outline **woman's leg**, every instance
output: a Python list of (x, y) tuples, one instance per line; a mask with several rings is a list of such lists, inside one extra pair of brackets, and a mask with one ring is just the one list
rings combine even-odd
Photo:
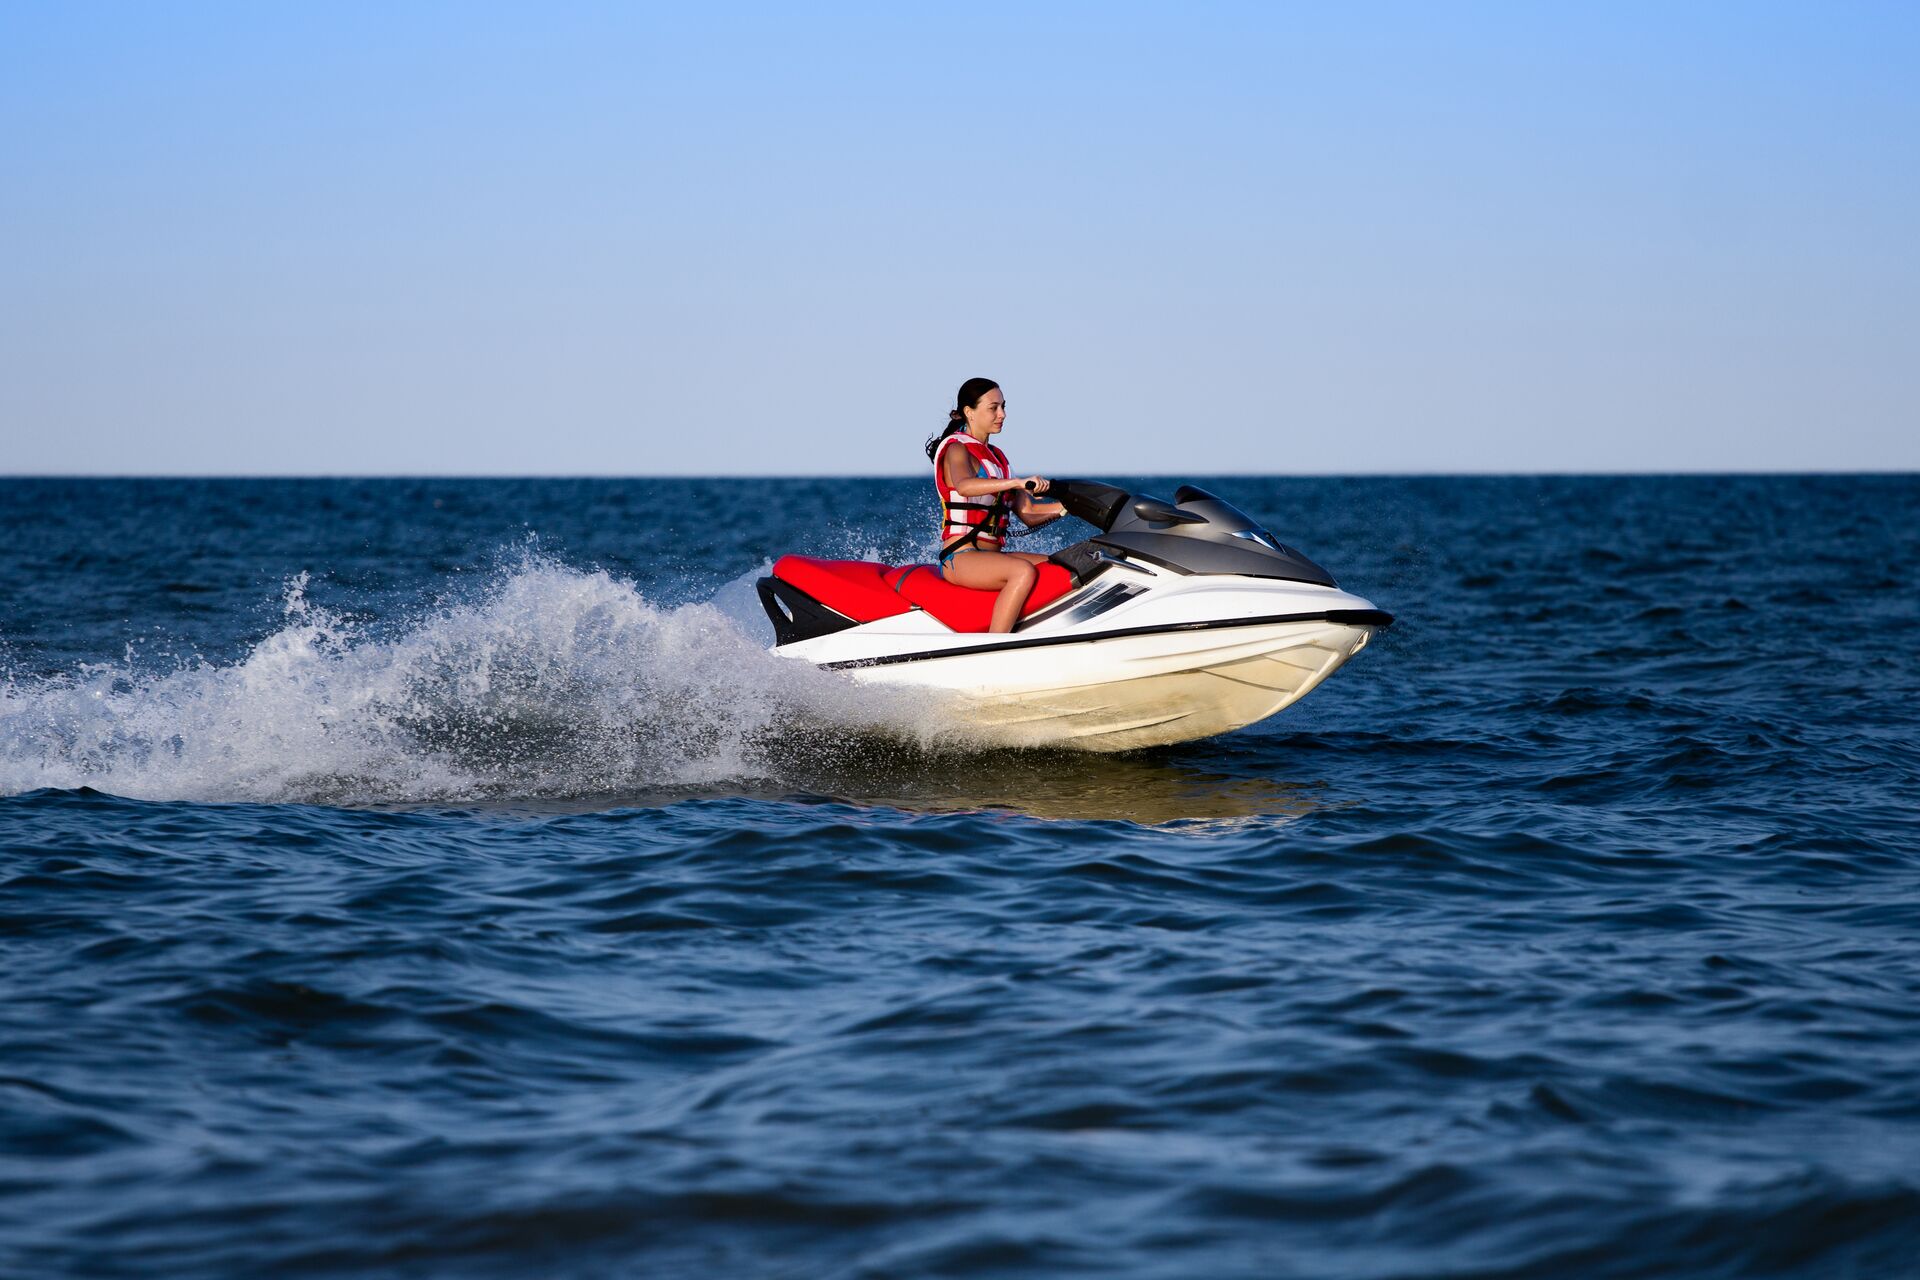
[(989, 632), (1000, 633), (1010, 632), (1038, 578), (1036, 562), (1045, 558), (1018, 554), (971, 550), (955, 555), (948, 563), (944, 572), (946, 580), (968, 588), (998, 591)]

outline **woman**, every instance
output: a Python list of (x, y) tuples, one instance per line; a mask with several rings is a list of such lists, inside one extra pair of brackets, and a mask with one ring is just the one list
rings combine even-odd
[(1040, 554), (1004, 552), (1009, 513), (1017, 515), (1032, 528), (1063, 516), (1061, 505), (1032, 497), (1050, 487), (1044, 477), (1014, 477), (1005, 454), (989, 441), (1003, 429), (1007, 402), (998, 384), (986, 378), (971, 378), (960, 386), (947, 425), (926, 444), (942, 507), (941, 565), (945, 579), (964, 587), (998, 592), (989, 630), (998, 634), (1011, 631), (1039, 576), (1036, 566), (1047, 559)]

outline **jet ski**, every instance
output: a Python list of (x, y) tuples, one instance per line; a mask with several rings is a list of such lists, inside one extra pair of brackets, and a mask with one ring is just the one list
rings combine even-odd
[(1394, 620), (1367, 600), (1340, 590), (1330, 574), (1215, 494), (1183, 484), (1170, 502), (1093, 480), (1055, 480), (1046, 495), (1099, 532), (1050, 556), (1011, 634), (987, 634), (996, 594), (945, 582), (938, 567), (783, 556), (756, 586), (775, 633), (774, 653), (844, 673), (863, 683), (911, 688), (943, 696), (992, 743), (1117, 751), (1195, 740), (1242, 727), (1274, 714), (1309, 693)]

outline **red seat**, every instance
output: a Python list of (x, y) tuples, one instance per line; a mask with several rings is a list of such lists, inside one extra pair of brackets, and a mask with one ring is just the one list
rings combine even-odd
[(773, 576), (791, 584), (828, 607), (859, 624), (908, 612), (910, 603), (894, 590), (885, 576), (896, 572), (888, 566), (871, 562), (831, 560), (789, 555), (778, 559), (773, 568)]
[[(774, 566), (773, 574), (859, 624), (907, 612), (910, 606), (917, 606), (956, 632), (986, 632), (998, 592), (965, 588), (945, 581), (936, 565), (892, 567), (871, 562), (826, 560), (791, 555), (782, 557)], [(1059, 564), (1039, 564), (1039, 578), (1022, 611), (1023, 617), (1048, 605), (1073, 588), (1071, 574)]]
[[(897, 580), (899, 594), (957, 632), (987, 632), (998, 592), (968, 588), (945, 581), (936, 565), (909, 566), (903, 579)], [(1039, 577), (1022, 610), (1023, 618), (1046, 606), (1070, 590), (1073, 584), (1070, 573), (1061, 565), (1046, 563), (1038, 566)]]

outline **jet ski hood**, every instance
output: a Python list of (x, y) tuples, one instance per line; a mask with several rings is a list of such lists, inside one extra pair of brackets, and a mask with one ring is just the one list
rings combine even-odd
[(1102, 531), (1085, 545), (1091, 555), (1097, 547), (1107, 547), (1183, 574), (1231, 574), (1336, 587), (1335, 580), (1326, 570), (1280, 540), (1235, 506), (1196, 486), (1181, 485), (1171, 503), (1155, 497), (1133, 494), (1104, 482), (1070, 479), (1052, 481), (1046, 497), (1061, 502), (1068, 513), (1086, 521)]

